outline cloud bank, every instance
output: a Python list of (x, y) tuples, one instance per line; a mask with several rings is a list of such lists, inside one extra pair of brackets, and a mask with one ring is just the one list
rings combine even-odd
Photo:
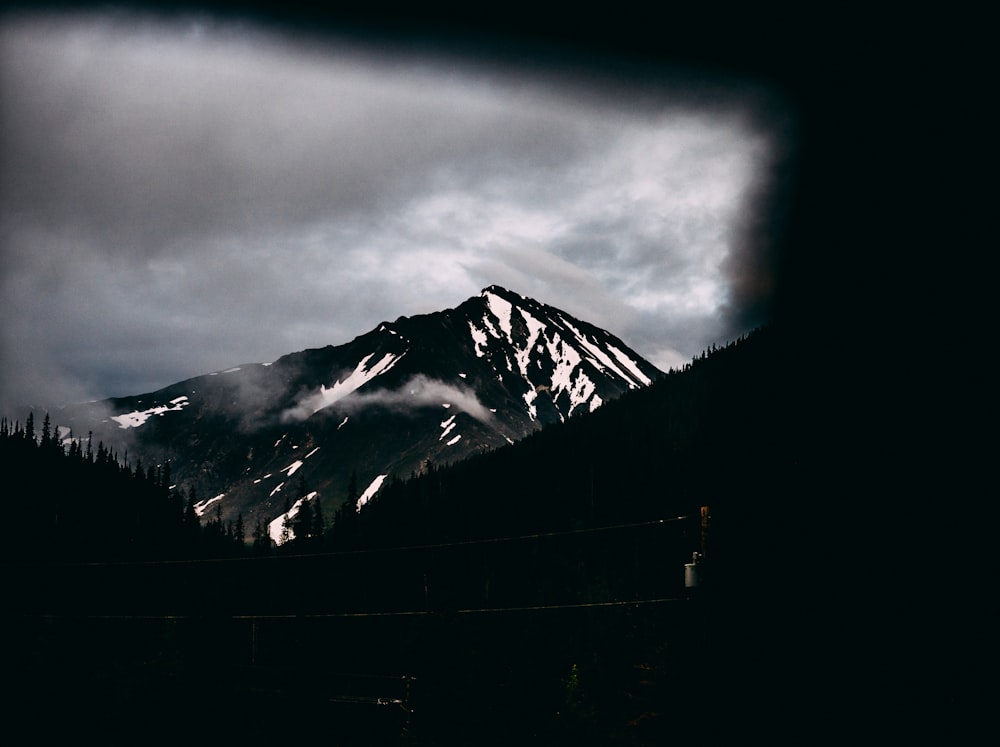
[(65, 402), (148, 391), (190, 376), (312, 347), (346, 342), (385, 319), (449, 308), (496, 282), (611, 330), (662, 369), (684, 361), (711, 343), (763, 320), (772, 272), (766, 204), (775, 196), (791, 138), (791, 119), (775, 96), (752, 85), (712, 86), (691, 97), (692, 80), (670, 78), (645, 88), (556, 74), (444, 55), (402, 56), (333, 37), (322, 42), (204, 19), (153, 20), (126, 14), (0, 16), (0, 288), (6, 303), (0, 326), (0, 405)]

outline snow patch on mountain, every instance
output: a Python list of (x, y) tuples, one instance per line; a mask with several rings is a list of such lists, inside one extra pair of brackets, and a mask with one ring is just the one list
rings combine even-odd
[(111, 417), (111, 419), (118, 423), (120, 428), (126, 429), (141, 426), (151, 417), (155, 415), (160, 416), (166, 412), (175, 411), (179, 411), (190, 404), (187, 395), (183, 395), (172, 400), (169, 405), (158, 406), (142, 411), (135, 411), (128, 413)]
[(486, 353), (488, 339), (485, 331), (476, 327), (471, 321), (468, 322), (471, 336), (473, 340), (474, 350), (477, 357), (484, 357)]
[(207, 511), (209, 506), (217, 502), (221, 501), (225, 494), (224, 492), (210, 499), (196, 502), (193, 507), (195, 513), (198, 517), (202, 517)]
[(652, 380), (641, 371), (635, 361), (630, 358), (622, 351), (614, 345), (608, 344), (607, 346), (619, 361), (632, 375), (638, 382), (645, 386), (651, 384)]
[(389, 476), (385, 474), (380, 474), (371, 482), (359, 498), (357, 504), (358, 510), (372, 498), (375, 496), (381, 487), (384, 481)]
[(511, 303), (492, 292), (487, 291), (484, 295), (488, 306), (498, 320), (501, 328), (508, 340), (512, 340), (513, 334), (511, 316), (513, 307)]
[(511, 338), (511, 343), (515, 350), (515, 357), (522, 376), (530, 382), (529, 369), (530, 358), (537, 339), (546, 326), (540, 322), (528, 313), (522, 310), (521, 315), (527, 325), (529, 334), (526, 342), (522, 348), (518, 349)]
[(368, 362), (374, 357), (374, 353), (369, 353), (359, 362), (353, 371), (342, 380), (338, 379), (330, 389), (321, 384), (319, 389), (299, 400), (296, 406), (285, 411), (282, 416), (282, 420), (302, 420), (331, 405), (352, 393), (374, 378), (392, 368), (405, 354), (398, 355), (387, 353), (371, 367), (367, 367)]
[(591, 363), (601, 371), (611, 371), (625, 381), (630, 388), (636, 388), (637, 382), (647, 386), (652, 381), (639, 370), (634, 361), (632, 361), (619, 350), (610, 345), (619, 363), (623, 363), (627, 361), (626, 368), (633, 372), (633, 377), (627, 374), (597, 345), (592, 342), (579, 330), (563, 317), (562, 322), (573, 332), (581, 346), (585, 348), (592, 356)]
[(443, 440), (455, 427), (456, 425), (454, 421), (456, 416), (452, 416), (446, 420), (441, 423), (440, 425), (443, 430), (443, 432), (439, 438), (439, 440)]
[(295, 538), (293, 526), (293, 520), (298, 513), (305, 502), (313, 499), (318, 495), (318, 491), (314, 491), (296, 500), (289, 508), (289, 510), (268, 523), (267, 528), (268, 535), (276, 545), (280, 545)]
[(526, 406), (527, 413), (532, 421), (537, 420), (537, 410), (534, 404), (535, 399), (537, 398), (537, 391), (534, 389), (529, 389), (523, 396)]
[(600, 398), (595, 395), (596, 385), (579, 366), (582, 361), (581, 355), (556, 332), (547, 343), (548, 354), (555, 363), (555, 368), (551, 378), (551, 389), (554, 400), (563, 391), (567, 392), (570, 400), (568, 415), (572, 415), (576, 408), (590, 401), (591, 410), (595, 409), (595, 399), (600, 404)]

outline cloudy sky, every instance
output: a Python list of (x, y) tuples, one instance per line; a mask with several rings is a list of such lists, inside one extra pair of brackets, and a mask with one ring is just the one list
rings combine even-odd
[(774, 278), (772, 236), (795, 139), (793, 115), (767, 86), (729, 74), (724, 81), (692, 70), (634, 76), (564, 59), (559, 64), (404, 46), (329, 34), (313, 37), (204, 15), (168, 18), (105, 12), (82, 14), (6, 14), (0, 22), (0, 406), (48, 405), (148, 391), (188, 377), (308, 348), (345, 343), (384, 320), (454, 307), (489, 284), (501, 284), (610, 330), (662, 369), (680, 365), (712, 343), (723, 343), (765, 320)]

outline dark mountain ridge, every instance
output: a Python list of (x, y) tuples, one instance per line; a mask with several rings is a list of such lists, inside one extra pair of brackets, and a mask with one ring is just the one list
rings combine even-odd
[(457, 541), (509, 534), (561, 531), (695, 514), (705, 505), (728, 523), (738, 517), (779, 511), (802, 466), (800, 459), (807, 446), (797, 442), (793, 425), (797, 418), (788, 396), (792, 375), (778, 335), (772, 329), (760, 329), (723, 347), (707, 352), (680, 371), (673, 371), (647, 387), (630, 392), (599, 409), (530, 434), (511, 448), (493, 451), (386, 487), (361, 516), (366, 536), (389, 546), (407, 544), (406, 534), (418, 533), (429, 541)]

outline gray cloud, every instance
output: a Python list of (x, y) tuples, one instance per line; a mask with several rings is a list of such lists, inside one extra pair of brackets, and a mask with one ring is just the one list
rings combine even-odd
[[(491, 412), (479, 401), (472, 390), (417, 374), (397, 389), (366, 389), (353, 392), (331, 405), (339, 413), (351, 413), (375, 405), (397, 412), (410, 413), (418, 409), (448, 405), (481, 421), (488, 421), (492, 416)], [(323, 396), (316, 392), (310, 392), (301, 397), (296, 406), (283, 413), (283, 420), (303, 420), (314, 414), (323, 401)]]
[(3, 39), (5, 172), (4, 196), (7, 209), (24, 223), (99, 236), (107, 250), (142, 256), (196, 249), (195, 237), (242, 234), (391, 209), (449, 163), (475, 162), (477, 168), (514, 168), (517, 161), (535, 164), (559, 158), (569, 150), (565, 122), (448, 81), (447, 76), (397, 69), (364, 57), (345, 57), (333, 49), (323, 56), (262, 36), (208, 38), (177, 27), (160, 29), (100, 19), (82, 22), (40, 21), (6, 28)]
[(147, 391), (183, 378), (310, 347), (346, 342), (384, 319), (453, 307), (491, 282), (505, 285), (609, 329), (661, 367), (677, 364), (765, 313), (774, 257), (768, 212), (780, 197), (789, 117), (770, 95), (739, 85), (656, 84), (638, 91), (618, 81), (559, 75), (454, 58), (378, 53), (342, 39), (310, 40), (206, 21), (153, 21), (125, 14), (15, 16), (0, 18), (0, 289), (6, 302), (0, 322), (0, 403), (68, 401)]

